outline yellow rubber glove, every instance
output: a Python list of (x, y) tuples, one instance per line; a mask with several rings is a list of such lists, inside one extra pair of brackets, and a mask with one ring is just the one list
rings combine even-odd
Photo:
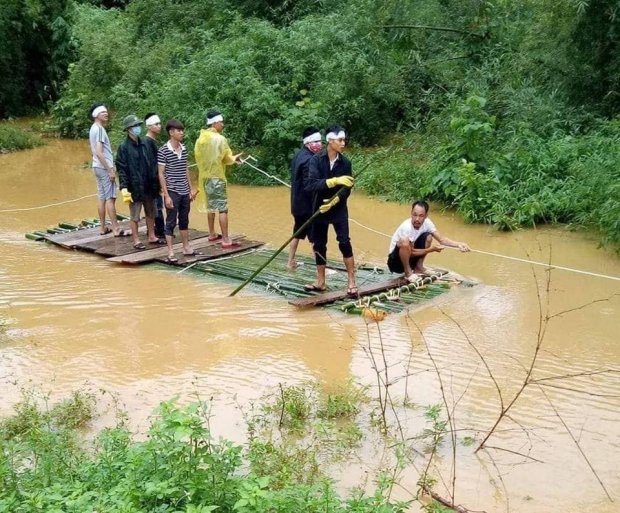
[(133, 202), (132, 194), (126, 188), (122, 188), (121, 191), (122, 200), (123, 202), (128, 204)]
[(319, 211), (323, 214), (327, 212), (334, 206), (339, 203), (340, 199), (339, 196), (337, 196), (331, 200), (324, 200), (324, 204), (319, 207)]
[(341, 185), (350, 188), (354, 185), (354, 181), (353, 177), (346, 175), (335, 177), (326, 180), (326, 184), (329, 188), (333, 188), (337, 186), (337, 185)]

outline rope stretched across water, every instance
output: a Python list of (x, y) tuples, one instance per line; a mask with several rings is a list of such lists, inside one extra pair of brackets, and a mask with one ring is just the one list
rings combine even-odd
[[(477, 253), (524, 263), (541, 266), (551, 269), (557, 269), (575, 273), (608, 279), (616, 281), (620, 281), (620, 277), (608, 275), (547, 263), (530, 260), (471, 248), (471, 252)], [(77, 198), (55, 203), (32, 207), (0, 210), (0, 213), (7, 213), (29, 211), (37, 210), (66, 204), (97, 196), (97, 194), (92, 194)], [(250, 159), (255, 161), (256, 159), (250, 155), (246, 159), (242, 159), (241, 163), (249, 166), (266, 176), (275, 180), (289, 188), (292, 186), (280, 178), (266, 172), (249, 162)], [(352, 218), (349, 218), (350, 221), (367, 230), (385, 237), (392, 238), (388, 234), (381, 232), (359, 222)], [(195, 164), (188, 167), (195, 167)]]
[[(620, 277), (591, 272), (552, 264), (504, 255), (476, 249), (470, 248), (471, 252), (477, 253), (510, 260), (546, 267), (550, 269), (556, 269), (597, 277), (608, 279), (616, 281), (620, 281)], [(247, 160), (257, 160), (253, 157), (249, 156), (241, 162), (248, 165), (266, 176), (276, 180), (291, 189), (291, 185), (277, 177), (271, 175), (252, 164)], [(391, 235), (385, 233), (372, 228), (359, 222), (352, 218), (348, 220), (369, 231), (391, 239)], [(444, 246), (453, 249), (459, 249), (448, 246)]]

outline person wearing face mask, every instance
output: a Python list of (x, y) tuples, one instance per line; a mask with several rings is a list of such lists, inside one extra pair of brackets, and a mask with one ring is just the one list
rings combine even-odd
[(147, 232), (147, 239), (149, 243), (159, 243), (154, 231), (155, 203), (156, 197), (159, 193), (159, 181), (155, 166), (144, 142), (140, 137), (142, 132), (141, 121), (134, 115), (129, 115), (123, 119), (123, 128), (128, 136), (118, 149), (116, 159), (116, 165), (122, 197), (124, 202), (129, 204), (131, 229), (134, 249), (146, 249), (145, 244), (140, 241), (138, 233), (138, 224), (143, 208), (146, 220)]
[(336, 124), (326, 129), (327, 148), (314, 155), (310, 160), (308, 166), (308, 178), (305, 185), (305, 190), (313, 194), (313, 211), (319, 210), (320, 214), (313, 223), (312, 232), (312, 240), (317, 271), (317, 281), (304, 287), (308, 291), (323, 292), (326, 288), (326, 272), (328, 231), (329, 225), (333, 226), (347, 272), (348, 280), (347, 294), (352, 297), (358, 296), (358, 288), (356, 284), (355, 266), (352, 246), (350, 241), (349, 232), (347, 201), (354, 183), (351, 162), (343, 154), (346, 144), (346, 135), (344, 129)]
[[(294, 220), (293, 234), (297, 233), (301, 228), (313, 214), (312, 205), (313, 200), (312, 193), (305, 190), (305, 183), (308, 178), (308, 164), (311, 158), (322, 149), (321, 135), (319, 129), (313, 126), (305, 128), (302, 134), (302, 147), (295, 154), (291, 163), (291, 210)], [(289, 249), (289, 254), (286, 268), (293, 271), (297, 266), (295, 258), (299, 242), (307, 237), (311, 243), (310, 230), (310, 226), (308, 226), (292, 240)]]

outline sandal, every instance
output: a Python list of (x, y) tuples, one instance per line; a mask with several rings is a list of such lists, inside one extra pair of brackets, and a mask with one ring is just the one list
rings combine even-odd
[(112, 233), (113, 230), (109, 227), (105, 227), (104, 231), (102, 233), (100, 230), (100, 234), (101, 236), (106, 235), (110, 233)]
[(173, 257), (169, 256), (165, 259), (166, 264), (167, 263), (172, 264), (178, 263), (178, 259), (176, 257), (172, 256)]
[(189, 253), (185, 253), (184, 251), (183, 255), (187, 257), (196, 256), (202, 255), (202, 253), (198, 251), (193, 250), (193, 251)]
[(235, 241), (231, 241), (230, 243), (222, 243), (221, 245), (222, 249), (227, 249), (240, 246), (241, 245), (240, 243)]
[(157, 238), (159, 239), (153, 241), (149, 240), (148, 241), (149, 244), (153, 244), (164, 245), (166, 244), (166, 241), (164, 239), (160, 238)]
[(347, 295), (350, 297), (359, 297), (359, 290), (357, 286), (353, 286), (355, 287), (351, 287), (347, 288)]
[(144, 250), (146, 249), (146, 245), (144, 243), (140, 242), (133, 244), (133, 248), (139, 250)]
[(124, 230), (126, 229), (121, 229), (118, 234), (115, 234), (114, 237), (119, 237), (130, 236), (131, 234), (131, 232), (129, 231)]
[(322, 288), (315, 284), (309, 284), (303, 286), (304, 290), (308, 292), (325, 292), (327, 288), (328, 287), (324, 286)]

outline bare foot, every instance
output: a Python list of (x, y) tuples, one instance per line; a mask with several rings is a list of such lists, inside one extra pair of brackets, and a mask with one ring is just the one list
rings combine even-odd
[(422, 267), (419, 268), (417, 267), (412, 271), (416, 274), (424, 274), (428, 272), (429, 271), (428, 268)]
[(295, 261), (288, 261), (286, 266), (286, 270), (290, 271), (294, 271), (298, 266), (297, 262)]

